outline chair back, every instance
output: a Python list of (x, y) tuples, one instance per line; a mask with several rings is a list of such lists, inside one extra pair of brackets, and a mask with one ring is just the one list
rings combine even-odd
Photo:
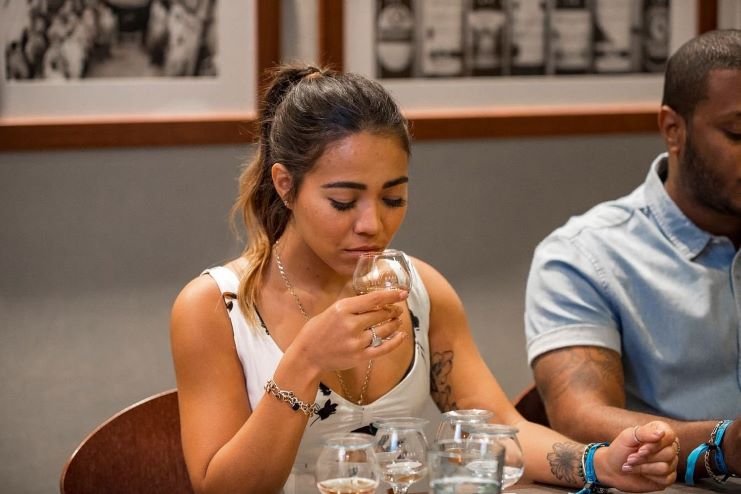
[(527, 420), (531, 422), (543, 425), (549, 427), (549, 422), (545, 407), (540, 395), (534, 383), (524, 389), (514, 401), (515, 407), (522, 416)]
[(63, 469), (60, 481), (61, 494), (158, 492), (167, 493), (193, 493), (182, 452), (177, 390), (171, 390), (150, 397), (127, 408), (113, 416), (88, 435), (71, 455)]

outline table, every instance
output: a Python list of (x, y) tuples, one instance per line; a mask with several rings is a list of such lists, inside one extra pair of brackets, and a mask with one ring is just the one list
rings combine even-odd
[[(688, 486), (682, 483), (676, 483), (664, 490), (655, 492), (666, 494), (693, 494), (728, 493), (741, 494), (741, 479), (731, 479), (724, 484), (719, 484), (709, 479), (703, 479), (694, 486)], [(503, 494), (509, 492), (513, 494), (564, 494), (570, 492), (574, 492), (578, 489), (569, 489), (560, 487), (538, 484), (529, 483), (514, 486), (506, 490)], [(617, 494), (623, 492), (613, 489), (609, 492)]]
[[(708, 479), (704, 479), (698, 482), (696, 486), (688, 486), (682, 483), (676, 483), (664, 490), (645, 494), (708, 494), (712, 493), (735, 494), (741, 494), (741, 478), (730, 479), (724, 484), (720, 484)], [(518, 484), (505, 490), (502, 494), (564, 494), (576, 492), (578, 489), (553, 486), (541, 484), (529, 483)], [(610, 493), (619, 494), (623, 492), (615, 489), (611, 489)]]

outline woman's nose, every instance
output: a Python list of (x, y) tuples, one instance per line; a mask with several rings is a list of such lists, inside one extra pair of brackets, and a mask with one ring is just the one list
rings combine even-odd
[(355, 232), (359, 234), (370, 235), (375, 235), (380, 231), (382, 223), (380, 216), (380, 209), (377, 205), (373, 204), (362, 208), (359, 210), (359, 214), (355, 223)]

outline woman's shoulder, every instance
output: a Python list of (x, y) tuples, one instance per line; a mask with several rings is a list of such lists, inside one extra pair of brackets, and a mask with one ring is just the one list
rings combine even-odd
[(412, 256), (408, 256), (417, 272), (424, 283), (428, 290), (440, 284), (449, 284), (443, 275), (438, 270), (428, 263), (418, 258)]
[[(229, 328), (230, 324), (222, 290), (215, 278), (205, 272), (188, 282), (178, 294), (173, 304), (171, 314), (171, 330), (173, 337), (194, 337), (198, 339), (213, 332), (215, 327), (222, 327)], [(232, 270), (238, 265), (234, 260), (223, 265), (224, 268)]]
[(460, 299), (452, 286), (445, 277), (445, 276), (430, 264), (415, 257), (409, 256), (413, 265), (425, 286), (430, 300), (431, 306), (442, 305), (448, 306), (452, 303), (455, 307), (460, 304)]

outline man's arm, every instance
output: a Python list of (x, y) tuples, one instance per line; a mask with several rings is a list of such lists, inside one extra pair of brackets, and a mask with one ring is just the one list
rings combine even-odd
[[(708, 440), (717, 420), (688, 422), (626, 410), (623, 371), (620, 355), (615, 351), (598, 347), (577, 346), (550, 351), (536, 358), (533, 363), (534, 376), (539, 391), (544, 401), (551, 426), (565, 435), (582, 442), (607, 441), (625, 428), (659, 419), (669, 423), (679, 438), (682, 450), (679, 456), (678, 478), (683, 479), (688, 454), (698, 445)], [(741, 420), (735, 420), (727, 430), (722, 445), (730, 471), (737, 474), (741, 473)], [(702, 455), (695, 469), (695, 478), (706, 476)]]

